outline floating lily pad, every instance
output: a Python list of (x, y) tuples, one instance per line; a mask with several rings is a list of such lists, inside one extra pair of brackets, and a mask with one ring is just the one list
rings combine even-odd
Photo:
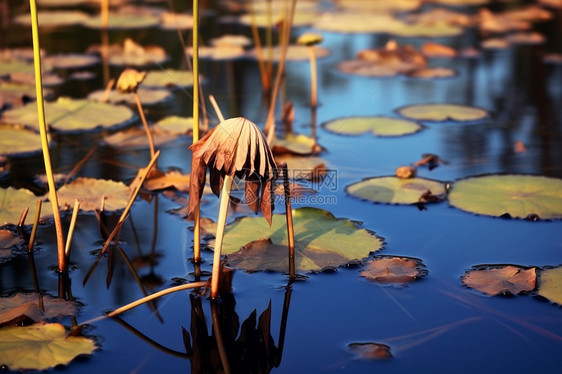
[(37, 324), (27, 326), (5, 327), (0, 329), (0, 362), (13, 370), (45, 370), (60, 365), (66, 365), (79, 355), (91, 354), (96, 348), (94, 341), (85, 337), (75, 336), (67, 337), (64, 325), (57, 323)]
[[(123, 93), (117, 90), (111, 90), (108, 96), (105, 90), (99, 90), (93, 92), (88, 95), (88, 99), (100, 102), (104, 101), (107, 97), (108, 102), (116, 104), (124, 103), (137, 106), (136, 105), (135, 93)], [(161, 104), (172, 99), (172, 95), (168, 90), (162, 89), (147, 89), (142, 87), (137, 90), (141, 103), (147, 106)]]
[(63, 69), (78, 68), (83, 68), (90, 67), (97, 64), (101, 61), (99, 57), (94, 55), (88, 54), (60, 54), (56, 55), (49, 55), (43, 59), (44, 64), (53, 68)]
[(424, 121), (434, 121), (438, 122), (443, 121), (474, 121), (481, 120), (487, 117), (490, 114), (485, 110), (480, 108), (462, 105), (452, 104), (420, 104), (414, 105), (405, 106), (396, 110), (397, 113), (407, 118)]
[[(286, 61), (308, 61), (310, 57), (309, 51), (307, 46), (303, 45), (291, 45), (287, 48), (286, 57)], [(321, 59), (326, 57), (330, 55), (330, 50), (324, 47), (318, 45), (314, 47), (315, 54), (317, 59)], [(278, 46), (272, 48), (272, 61), (278, 62), (281, 57), (281, 48)], [(246, 54), (250, 57), (257, 59), (258, 54), (256, 50), (252, 49)]]
[(450, 78), (456, 76), (456, 71), (452, 69), (448, 68), (440, 67), (435, 68), (425, 68), (417, 69), (410, 71), (406, 74), (408, 77), (417, 78), (433, 79), (436, 78)]
[(190, 174), (183, 174), (178, 171), (173, 170), (165, 173), (159, 171), (155, 176), (151, 176), (144, 183), (143, 187), (151, 191), (161, 190), (170, 188), (174, 188), (178, 190), (178, 191), (189, 192), (190, 178)]
[(157, 70), (149, 71), (146, 76), (142, 84), (144, 87), (151, 88), (163, 88), (167, 87), (178, 88), (183, 88), (192, 87), (194, 81), (192, 72), (188, 71), (168, 69), (163, 70)]
[[(301, 27), (311, 25), (318, 19), (318, 14), (314, 12), (295, 12), (293, 19), (292, 26), (295, 27)], [(266, 28), (272, 25), (276, 25), (286, 18), (283, 16), (278, 16), (271, 17), (265, 13), (258, 13), (253, 16), (256, 25), (260, 28)], [(251, 26), (252, 24), (252, 14), (244, 14), (237, 19), (240, 24)]]
[(422, 278), (428, 273), (421, 260), (415, 258), (392, 256), (377, 256), (366, 264), (364, 270), (360, 272), (360, 275), (369, 279), (370, 280), (382, 283), (408, 283)]
[(18, 236), (14, 234), (10, 231), (5, 229), (1, 229), (0, 232), (0, 249), (10, 249), (17, 246), (24, 244), (24, 241)]
[(487, 175), (468, 178), (455, 182), (449, 194), (449, 203), (459, 209), (477, 214), (518, 218), (562, 219), (562, 179), (530, 175)]
[(156, 122), (153, 128), (156, 131), (166, 132), (172, 134), (181, 135), (186, 134), (190, 134), (193, 130), (193, 117), (168, 116)]
[[(346, 219), (337, 219), (328, 211), (309, 207), (293, 209), (295, 244), (295, 264), (297, 272), (317, 272), (361, 261), (372, 252), (382, 249), (383, 241), (372, 233), (364, 229), (359, 228), (356, 223)], [(268, 270), (282, 272), (288, 272), (288, 257), (286, 223), (285, 214), (274, 214), (271, 227), (263, 217), (244, 217), (235, 221), (226, 227), (222, 252), (227, 256), (227, 262), (230, 266), (250, 271)], [(260, 240), (254, 240), (260, 235), (262, 236)], [(213, 246), (214, 242), (208, 243)]]
[[(138, 14), (119, 12), (110, 12), (108, 20), (108, 28), (112, 30), (121, 30), (144, 29), (157, 26), (160, 22), (159, 16), (148, 14)], [(101, 16), (92, 16), (82, 22), (85, 27), (97, 29), (101, 28)]]
[(462, 283), (468, 287), (473, 288), (492, 296), (501, 294), (503, 295), (518, 294), (522, 292), (530, 292), (535, 289), (536, 281), (536, 269), (510, 265), (500, 266), (481, 265), (475, 266), (462, 277)]
[(468, 6), (475, 6), (484, 5), (489, 3), (489, 0), (431, 0), (430, 3), (440, 4), (450, 6), (457, 6), (461, 7)]
[(101, 208), (102, 200), (102, 196), (104, 199), (104, 211), (111, 211), (124, 209), (128, 203), (131, 193), (130, 188), (121, 182), (90, 178), (78, 178), (68, 184), (64, 185), (57, 191), (59, 204), (62, 209), (73, 209), (75, 199), (79, 200), (81, 204), (81, 209), (85, 211), (88, 210), (92, 211)]
[(36, 293), (18, 293), (11, 297), (0, 297), (0, 325), (10, 324), (23, 318), (36, 322), (40, 322), (46, 319), (68, 316), (74, 316), (77, 311), (76, 305), (72, 301), (68, 301), (47, 295), (40, 295)]
[(406, 204), (424, 203), (442, 200), (445, 196), (446, 192), (445, 183), (433, 180), (416, 177), (418, 178), (403, 179), (392, 176), (387, 176), (383, 177), (373, 177), (347, 186), (345, 190), (349, 194), (355, 197), (377, 203)]
[[(149, 144), (146, 131), (141, 127), (135, 127), (133, 128), (129, 128), (125, 130), (114, 133), (103, 138), (103, 145), (111, 146), (122, 149), (141, 149), (148, 148)], [(158, 147), (162, 145), (178, 139), (180, 135), (161, 131), (151, 131), (153, 139), (154, 146)]]
[[(24, 84), (2, 81), (0, 81), (0, 109), (3, 107), (2, 103), (9, 103), (13, 109), (13, 107), (18, 107), (22, 106), (26, 102), (35, 99), (36, 93), (34, 85)], [(45, 98), (52, 96), (52, 90), (44, 87), (43, 93)]]
[(538, 294), (541, 296), (546, 298), (552, 302), (562, 305), (562, 267), (551, 268), (543, 269), (540, 274), (540, 281), (538, 289)]
[[(37, 200), (45, 200), (45, 197), (39, 197), (35, 195), (30, 191), (25, 189), (17, 189), (10, 187), (6, 188), (0, 188), (0, 226), (11, 224), (14, 225), (18, 224), (22, 212), (27, 208), (34, 212), (34, 207), (36, 206)], [(42, 204), (41, 215), (42, 219), (52, 215), (51, 205), (46, 203)]]
[(274, 154), (285, 154), (306, 155), (315, 154), (321, 152), (322, 148), (311, 138), (305, 135), (301, 134), (291, 134), (286, 135), (284, 139), (274, 138), (271, 145), (271, 148)]
[[(77, 11), (37, 11), (39, 27), (54, 27), (73, 26), (81, 24), (89, 19), (91, 17), (83, 12)], [(31, 26), (31, 18), (30, 13), (23, 13), (14, 18), (14, 23), (26, 26)]]
[(166, 12), (160, 15), (160, 28), (167, 30), (185, 30), (193, 28), (193, 16), (189, 14), (175, 13), (170, 12)]
[(374, 116), (372, 117), (356, 117), (336, 119), (322, 124), (325, 129), (335, 133), (346, 135), (360, 135), (369, 132), (376, 136), (386, 137), (391, 136), (395, 137), (412, 134), (422, 130), (425, 127), (415, 122), (401, 119), (382, 116)]
[(404, 0), (382, 1), (349, 0), (341, 0), (337, 2), (338, 7), (342, 8), (347, 11), (350, 10), (357, 10), (369, 12), (403, 12), (416, 10), (421, 6), (422, 2), (421, 0)]
[(42, 151), (40, 135), (36, 132), (21, 126), (8, 126), (0, 125), (0, 155), (12, 157), (22, 157), (32, 155)]
[(0, 76), (9, 76), (10, 74), (17, 73), (34, 74), (34, 67), (32, 62), (26, 61), (0, 61)]
[[(118, 66), (141, 67), (149, 66), (163, 63), (169, 58), (163, 48), (157, 45), (141, 46), (129, 38), (128, 38), (121, 44), (113, 44), (109, 46), (108, 51), (110, 65)], [(101, 54), (102, 48), (99, 44), (88, 49), (88, 53), (95, 52)]]
[(348, 344), (348, 348), (350, 352), (354, 354), (356, 358), (367, 360), (382, 360), (392, 358), (390, 347), (387, 345), (378, 343), (366, 342), (364, 343), (352, 343)]
[[(46, 121), (49, 127), (57, 132), (75, 133), (115, 128), (123, 126), (133, 122), (137, 118), (129, 107), (97, 102), (89, 100), (65, 98), (63, 97), (54, 102), (46, 102), (45, 107)], [(23, 123), (38, 128), (37, 109), (36, 103), (32, 103), (22, 107), (6, 111), (0, 119), (4, 122), (18, 124)]]
[(321, 30), (344, 33), (387, 33), (395, 36), (420, 37), (438, 37), (455, 36), (461, 34), (463, 29), (457, 26), (448, 24), (443, 22), (431, 24), (413, 23), (409, 23), (399, 19), (393, 15), (385, 13), (374, 14), (367, 12), (348, 12), (350, 13), (327, 14), (317, 19), (314, 27)]

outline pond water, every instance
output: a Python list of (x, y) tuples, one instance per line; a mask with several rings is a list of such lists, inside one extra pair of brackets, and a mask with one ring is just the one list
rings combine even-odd
[[(317, 186), (329, 205), (310, 199), (293, 203), (293, 207), (310, 206), (328, 210), (335, 216), (356, 221), (385, 240), (384, 248), (376, 254), (410, 256), (423, 260), (429, 275), (406, 286), (379, 285), (360, 276), (361, 264), (307, 276), (291, 284), (284, 273), (235, 271), (232, 293), (218, 303), (221, 330), (234, 369), (241, 356), (261, 370), (236, 369), (240, 372), (306, 373), (427, 372), (440, 373), (509, 372), (562, 373), (562, 308), (532, 295), (490, 297), (462, 285), (460, 278), (471, 266), (482, 264), (516, 264), (526, 266), (556, 266), (562, 263), (561, 220), (535, 222), (479, 216), (453, 208), (444, 202), (418, 207), (366, 203), (345, 193), (344, 187), (367, 177), (393, 175), (396, 167), (412, 163), (430, 152), (449, 162), (434, 169), (419, 168), (419, 176), (452, 182), (465, 177), (490, 173), (527, 173), (562, 178), (562, 66), (542, 63), (544, 52), (562, 52), (561, 11), (553, 11), (554, 19), (534, 26), (548, 38), (545, 44), (512, 46), (504, 50), (483, 50), (477, 58), (432, 59), (430, 64), (453, 68), (457, 75), (447, 79), (369, 78), (338, 73), (337, 62), (352, 58), (361, 49), (382, 47), (391, 37), (387, 35), (323, 33), (323, 46), (331, 50), (330, 56), (319, 61), (319, 124), (335, 118), (378, 115), (397, 116), (394, 109), (417, 103), (453, 103), (480, 107), (492, 113), (488, 119), (474, 123), (424, 123), (425, 130), (405, 137), (343, 136), (318, 128), (318, 141), (327, 150), (320, 154), (335, 177), (336, 188)], [(157, 300), (158, 314), (145, 304), (121, 315), (121, 320), (105, 319), (86, 325), (84, 333), (95, 338), (99, 349), (92, 355), (73, 362), (64, 370), (69, 373), (215, 372), (198, 369), (200, 363), (216, 369), (221, 364), (217, 351), (210, 348), (214, 343), (211, 301), (180, 291)], [(168, 212), (181, 206), (160, 194), (136, 201), (120, 236), (122, 247), (131, 259), (155, 254), (153, 263), (137, 270), (149, 291), (161, 290), (181, 280), (193, 280), (191, 222)], [(74, 237), (70, 274), (72, 295), (83, 305), (75, 320), (80, 324), (143, 296), (125, 263), (115, 252), (113, 278), (107, 287), (106, 257), (85, 286), (81, 283), (102, 246), (96, 218), (92, 215), (80, 215)], [(205, 94), (214, 94), (226, 117), (242, 115), (261, 125), (265, 120), (257, 63), (245, 60), (233, 62), (201, 62)], [(129, 182), (150, 158), (148, 150), (111, 149), (100, 147), (77, 175)], [(295, 131), (309, 134), (309, 62), (287, 62), (285, 96), (295, 104)], [(40, 227), (35, 260), (41, 290), (56, 296), (58, 288), (54, 226)], [(84, 52), (88, 44), (99, 42), (97, 32), (77, 27), (41, 32), (41, 43), (48, 53)], [(66, 173), (101, 138), (101, 134), (60, 137), (52, 150), (56, 170)], [(256, 309), (258, 318), (271, 305), (271, 335), (273, 340), (242, 354), (240, 341), (234, 346), (242, 325)], [(176, 32), (152, 30), (110, 32), (112, 42), (131, 36), (140, 44), (161, 44), (173, 57), (166, 66), (184, 68)], [(0, 292), (34, 291), (27, 255), (22, 255), (0, 265)], [(189, 138), (160, 147), (159, 169), (190, 170)], [(3, 186), (29, 186), (32, 175), (42, 172), (42, 159), (36, 157), (11, 161), (9, 174), (1, 180)], [(190, 91), (177, 90), (173, 101), (147, 110), (147, 118), (154, 121), (166, 115), (191, 115)], [(393, 358), (385, 360), (356, 359), (348, 344), (374, 342), (389, 345)], [(203, 39), (232, 31), (249, 34), (249, 27), (218, 23), (215, 17), (204, 21)], [(434, 39), (457, 49), (478, 45), (481, 39), (473, 28), (459, 36)], [(2, 47), (32, 45), (25, 27), (13, 26), (4, 33)], [(102, 87), (99, 79), (81, 84), (67, 84), (56, 90), (57, 94), (82, 98), (90, 89)], [(187, 357), (181, 328), (198, 337), (199, 357)], [(218, 199), (210, 194), (201, 208), (203, 216), (217, 219)], [(396, 38), (400, 44), (409, 43), (419, 48), (426, 38)], [(211, 271), (212, 252), (204, 250), (202, 270)], [(229, 216), (228, 222), (250, 213), (238, 210)], [(525, 143), (526, 152), (514, 152), (516, 141)], [(194, 324), (193, 314), (200, 314), (206, 325)], [(295, 28), (292, 35), (302, 34), (307, 28)], [(275, 212), (282, 213), (285, 207), (278, 203)], [(61, 320), (68, 327), (71, 319)]]

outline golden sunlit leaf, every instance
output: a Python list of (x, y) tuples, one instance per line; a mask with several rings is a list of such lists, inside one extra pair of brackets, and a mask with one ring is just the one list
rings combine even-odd
[[(45, 200), (46, 196), (37, 196), (27, 189), (17, 189), (10, 187), (6, 188), (0, 188), (0, 226), (9, 225), (7, 224), (17, 225), (20, 217), (25, 208), (33, 209), (36, 205), (37, 200)], [(43, 204), (41, 212), (41, 218), (44, 219), (52, 215), (51, 204)]]
[(73, 209), (75, 198), (80, 201), (82, 210), (88, 210), (93, 211), (101, 208), (101, 204), (102, 196), (104, 199), (104, 211), (113, 211), (125, 208), (129, 199), (131, 193), (131, 189), (123, 183), (110, 180), (97, 179), (93, 178), (77, 178), (68, 184), (64, 185), (57, 191), (59, 204), (62, 209)]
[(544, 269), (540, 272), (540, 281), (538, 289), (538, 294), (541, 296), (546, 298), (552, 302), (562, 305), (562, 267), (556, 267), (552, 268), (548, 268)]
[(413, 121), (396, 118), (382, 116), (364, 117), (359, 117), (355, 116), (351, 118), (344, 118), (332, 120), (322, 124), (325, 129), (335, 133), (346, 135), (359, 135), (370, 132), (375, 136), (388, 137), (392, 137), (413, 134), (422, 130), (423, 126)]
[(504, 295), (509, 294), (515, 295), (524, 292), (529, 292), (535, 289), (536, 281), (536, 268), (527, 268), (512, 265), (498, 266), (480, 265), (482, 266), (475, 266), (462, 277), (462, 283), (468, 287), (473, 288), (492, 296), (500, 294)]
[(473, 121), (480, 120), (488, 116), (488, 112), (485, 110), (480, 108), (468, 106), (452, 104), (420, 104), (416, 105), (405, 106), (396, 110), (397, 113), (405, 117), (416, 120), (427, 121)]
[(345, 190), (349, 194), (355, 197), (377, 203), (402, 204), (412, 204), (429, 202), (428, 197), (435, 201), (441, 200), (446, 196), (445, 183), (423, 178), (417, 178), (401, 179), (394, 176), (387, 176), (385, 177), (376, 177), (365, 179), (347, 186)]
[(38, 324), (21, 327), (6, 327), (0, 328), (0, 362), (11, 370), (45, 370), (60, 365), (68, 365), (76, 356), (92, 354), (96, 347), (94, 341), (85, 337), (75, 336), (67, 337), (64, 326), (56, 323)]
[(13, 296), (0, 298), (0, 325), (10, 324), (19, 319), (23, 318), (38, 322), (48, 319), (66, 316), (73, 316), (77, 313), (77, 308), (74, 302), (53, 297), (49, 295), (42, 295), (35, 293), (18, 293)]

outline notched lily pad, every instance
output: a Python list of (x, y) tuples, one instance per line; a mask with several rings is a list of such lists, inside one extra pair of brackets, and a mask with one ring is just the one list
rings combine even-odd
[(524, 292), (530, 292), (534, 290), (536, 285), (536, 267), (526, 268), (514, 265), (478, 265), (467, 271), (461, 279), (462, 283), (466, 286), (480, 291), (492, 296), (499, 295), (515, 295)]
[[(136, 115), (128, 107), (120, 105), (114, 105), (81, 99), (74, 99), (62, 97), (54, 102), (45, 102), (45, 108), (46, 122), (51, 129), (58, 132), (72, 133), (76, 133), (121, 127), (130, 123), (136, 119)], [(9, 110), (3, 113), (1, 120), (7, 123), (20, 124), (26, 124), (38, 129), (37, 108), (36, 103), (31, 103), (20, 108)]]
[(131, 192), (130, 188), (121, 182), (100, 179), (88, 178), (78, 178), (68, 184), (64, 185), (57, 191), (59, 204), (62, 209), (72, 209), (75, 199), (79, 200), (81, 204), (81, 209), (85, 211), (88, 210), (93, 211), (101, 208), (102, 202), (101, 202), (104, 197), (104, 211), (113, 211), (125, 208), (129, 199)]
[[(320, 209), (307, 207), (293, 210), (295, 242), (295, 264), (297, 272), (318, 272), (328, 269), (333, 269), (347, 264), (360, 262), (371, 253), (382, 248), (383, 240), (365, 229), (358, 228), (357, 224), (347, 219), (337, 219), (330, 212)], [(226, 227), (222, 251), (227, 257), (227, 264), (233, 267), (251, 271), (268, 270), (282, 272), (289, 272), (286, 224), (285, 214), (273, 214), (271, 228), (263, 217), (244, 217), (233, 222)], [(261, 233), (262, 238), (255, 240), (257, 233)], [(210, 226), (207, 231), (213, 230)]]
[(370, 360), (383, 360), (388, 359), (393, 357), (391, 353), (390, 346), (384, 344), (368, 342), (362, 343), (352, 343), (348, 344), (348, 348), (350, 352), (354, 354), (355, 358), (359, 359)]
[(548, 268), (543, 269), (540, 273), (540, 280), (538, 290), (538, 294), (554, 303), (558, 304), (562, 306), (562, 267), (558, 266), (560, 267)]
[(450, 205), (462, 210), (478, 214), (500, 217), (525, 218), (533, 220), (542, 219), (562, 219), (562, 179), (531, 175), (482, 175), (456, 181), (453, 185), (448, 198)]
[(45, 370), (60, 365), (68, 365), (76, 356), (91, 354), (96, 348), (95, 341), (79, 336), (66, 336), (64, 325), (57, 323), (49, 324), (37, 324), (26, 326), (5, 327), (0, 329), (0, 362), (11, 370)]
[(377, 256), (366, 264), (364, 270), (360, 272), (360, 275), (374, 281), (381, 283), (408, 283), (420, 279), (429, 273), (420, 259), (407, 257), (389, 256)]
[(424, 126), (412, 121), (396, 118), (381, 116), (375, 116), (371, 117), (356, 117), (336, 119), (322, 124), (325, 129), (332, 132), (344, 135), (360, 135), (369, 132), (376, 136), (385, 137), (394, 137), (412, 134), (422, 130)]
[(417, 105), (413, 105), (405, 106), (396, 110), (397, 113), (403, 116), (414, 120), (439, 122), (444, 121), (474, 121), (481, 120), (489, 116), (489, 113), (485, 110), (480, 108), (462, 105), (452, 104), (419, 104)]
[(347, 186), (345, 190), (349, 194), (355, 197), (377, 203), (400, 204), (412, 204), (436, 202), (443, 200), (446, 194), (446, 185), (442, 182), (418, 177), (416, 178), (403, 179), (393, 176), (384, 176), (382, 177), (375, 177), (366, 179)]

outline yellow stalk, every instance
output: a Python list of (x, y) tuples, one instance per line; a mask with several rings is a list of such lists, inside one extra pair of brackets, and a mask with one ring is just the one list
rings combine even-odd
[[(198, 33), (199, 11), (199, 0), (193, 0), (193, 21), (192, 40), (193, 66), (192, 64), (193, 72), (193, 122), (193, 131), (192, 135), (193, 139), (193, 144), (199, 140), (199, 66), (198, 55), (199, 57), (198, 45), (199, 31)], [(197, 263), (201, 261), (200, 239), (200, 206), (198, 204), (194, 211), (194, 234), (193, 261)]]
[(38, 21), (36, 1), (30, 0), (30, 6), (32, 30), (34, 65), (36, 89), (37, 107), (41, 141), (43, 156), (45, 167), (49, 190), (49, 197), (52, 207), (55, 225), (57, 244), (58, 269), (61, 273), (67, 271), (67, 265), (62, 225), (55, 185), (48, 145), (48, 137), (44, 106), (42, 84), (41, 61), (38, 27)]
[(68, 260), (70, 259), (70, 255), (71, 245), (73, 235), (76, 222), (78, 213), (80, 208), (80, 203), (77, 198), (75, 200), (74, 207), (68, 232), (67, 237), (65, 250), (65, 254)]

